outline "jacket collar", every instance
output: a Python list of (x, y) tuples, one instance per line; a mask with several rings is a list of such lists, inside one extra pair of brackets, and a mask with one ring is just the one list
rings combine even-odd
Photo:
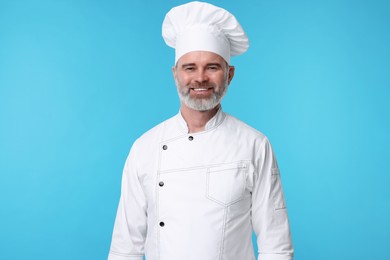
[[(212, 129), (216, 127), (221, 124), (226, 116), (226, 115), (222, 110), (221, 106), (220, 106), (216, 114), (206, 123), (204, 132)], [(177, 121), (179, 125), (181, 131), (186, 132), (184, 133), (189, 133), (188, 125), (187, 124), (181, 113), (180, 109), (178, 113), (176, 116)]]

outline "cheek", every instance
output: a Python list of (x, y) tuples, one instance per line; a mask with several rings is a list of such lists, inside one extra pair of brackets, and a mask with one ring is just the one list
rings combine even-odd
[(226, 75), (222, 75), (217, 77), (212, 81), (217, 85), (220, 86), (224, 86), (227, 81), (228, 81), (228, 77), (224, 76)]
[(177, 74), (176, 72), (176, 80), (179, 82), (183, 82), (183, 81), (185, 78), (185, 76), (178, 72)]
[(182, 79), (184, 78), (179, 76), (175, 78), (176, 87), (177, 87), (182, 90), (187, 88), (188, 84), (189, 85), (185, 80), (186, 79)]
[(177, 78), (179, 83), (183, 86), (183, 85), (186, 86), (190, 84), (191, 83), (191, 79), (190, 77), (182, 76), (183, 77), (179, 77)]

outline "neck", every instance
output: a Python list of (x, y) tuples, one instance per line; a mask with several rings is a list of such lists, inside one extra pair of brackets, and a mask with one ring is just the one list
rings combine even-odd
[(197, 132), (204, 131), (207, 123), (217, 112), (220, 107), (220, 105), (218, 105), (214, 108), (210, 110), (204, 111), (192, 110), (194, 109), (189, 108), (183, 104), (182, 103), (180, 111), (183, 117), (187, 124), (189, 131), (189, 133), (193, 133)]

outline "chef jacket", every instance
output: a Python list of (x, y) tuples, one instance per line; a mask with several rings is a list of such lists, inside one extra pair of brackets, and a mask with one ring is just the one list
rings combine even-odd
[(187, 125), (180, 112), (175, 116), (156, 126), (135, 141), (127, 158), (123, 172), (121, 193), (108, 260), (142, 260), (145, 254), (147, 260), (255, 260), (252, 242), (252, 229), (256, 233), (259, 252), (258, 260), (293, 260), (293, 250), (288, 219), (278, 166), (270, 144), (264, 135), (232, 116), (225, 113), (221, 110), (206, 124), (204, 132), (189, 133)]

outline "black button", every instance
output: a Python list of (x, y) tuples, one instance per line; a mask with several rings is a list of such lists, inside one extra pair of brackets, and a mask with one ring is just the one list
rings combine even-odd
[(159, 225), (162, 227), (164, 227), (165, 223), (164, 222), (160, 222)]
[(167, 150), (168, 146), (167, 145), (163, 145), (162, 149), (163, 147), (163, 150)]
[(188, 138), (190, 142), (191, 141), (194, 139), (193, 136), (189, 136)]
[(160, 187), (164, 186), (164, 182), (162, 181), (160, 181), (159, 184)]

